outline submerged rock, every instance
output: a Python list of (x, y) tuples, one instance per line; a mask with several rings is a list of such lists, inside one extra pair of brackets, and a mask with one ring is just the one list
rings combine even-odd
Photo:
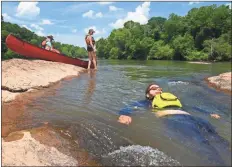
[(148, 146), (132, 145), (133, 146), (121, 147), (120, 148), (120, 149), (108, 154), (108, 155), (103, 156), (103, 165), (112, 166), (171, 166), (176, 165), (180, 166), (179, 162), (173, 159), (157, 149), (154, 149)]

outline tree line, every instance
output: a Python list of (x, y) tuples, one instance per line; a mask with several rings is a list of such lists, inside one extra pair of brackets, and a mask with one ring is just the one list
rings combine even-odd
[(97, 41), (97, 53), (98, 57), (106, 59), (129, 59), (152, 60), (188, 60), (195, 61), (193, 60), (212, 61), (231, 61), (231, 10), (229, 6), (223, 5), (220, 6), (212, 5), (210, 6), (206, 6), (191, 9), (185, 16), (179, 16), (173, 13), (169, 15), (168, 19), (161, 17), (153, 17), (144, 25), (131, 21), (126, 22), (123, 28), (115, 29), (112, 31), (108, 38), (104, 39), (102, 38)]
[[(6, 38), (10, 33), (21, 39), (30, 43), (38, 46), (41, 47), (41, 44), (45, 37), (39, 36), (37, 35), (33, 32), (23, 27), (18, 26), (20, 25), (9, 23), (10, 22), (5, 22), (3, 16), (1, 16), (1, 41), (2, 51), (1, 49), (2, 59), (3, 60), (14, 58), (26, 58), (21, 56), (7, 48), (5, 41)], [(84, 58), (88, 57), (87, 54), (87, 52), (85, 48), (71, 45), (67, 44), (63, 44), (59, 42), (54, 42), (54, 48), (58, 49), (60, 52), (70, 57), (77, 58)]]

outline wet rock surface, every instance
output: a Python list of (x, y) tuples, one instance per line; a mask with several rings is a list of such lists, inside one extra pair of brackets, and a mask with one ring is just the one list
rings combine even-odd
[(78, 147), (78, 145), (73, 142), (70, 138), (71, 137), (58, 129), (55, 129), (49, 125), (45, 123), (45, 125), (37, 128), (33, 128), (33, 129), (14, 132), (10, 134), (2, 140), (2, 164), (5, 166), (10, 166), (14, 165), (19, 166), (76, 166), (78, 165), (83, 166), (99, 166), (88, 154), (86, 151)]
[(47, 87), (69, 76), (78, 76), (80, 72), (84, 71), (85, 69), (77, 66), (61, 63), (48, 61), (38, 60), (13, 59), (10, 60), (2, 61), (2, 102), (8, 102), (14, 100), (20, 93), (34, 90), (42, 88)]
[(217, 76), (215, 76), (207, 78), (207, 80), (210, 86), (222, 91), (226, 91), (231, 93), (232, 89), (231, 88), (231, 72), (226, 72), (228, 73), (223, 73)]
[(19, 166), (25, 165), (26, 166), (43, 166), (47, 165), (52, 166), (58, 166), (63, 165), (74, 166), (78, 165), (78, 163), (75, 159), (64, 154), (60, 152), (54, 147), (50, 147), (43, 144), (33, 138), (32, 137), (30, 132), (22, 132), (23, 134), (23, 138), (18, 140), (8, 142), (4, 141), (4, 138), (2, 141), (2, 162), (4, 166), (10, 166), (14, 165)]

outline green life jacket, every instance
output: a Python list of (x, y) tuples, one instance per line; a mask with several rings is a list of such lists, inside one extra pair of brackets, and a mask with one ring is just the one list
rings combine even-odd
[(152, 106), (153, 108), (157, 108), (161, 109), (167, 107), (180, 107), (181, 109), (182, 105), (178, 98), (174, 95), (170, 93), (162, 93), (157, 95), (156, 95), (153, 100), (152, 102)]

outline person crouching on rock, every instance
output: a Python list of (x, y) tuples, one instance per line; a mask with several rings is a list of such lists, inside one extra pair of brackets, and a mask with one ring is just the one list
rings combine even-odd
[(56, 48), (55, 50), (52, 44), (52, 43), (54, 40), (53, 36), (51, 34), (50, 36), (46, 36), (48, 37), (42, 42), (42, 47), (43, 45), (45, 49), (51, 51), (58, 53), (60, 53)]

